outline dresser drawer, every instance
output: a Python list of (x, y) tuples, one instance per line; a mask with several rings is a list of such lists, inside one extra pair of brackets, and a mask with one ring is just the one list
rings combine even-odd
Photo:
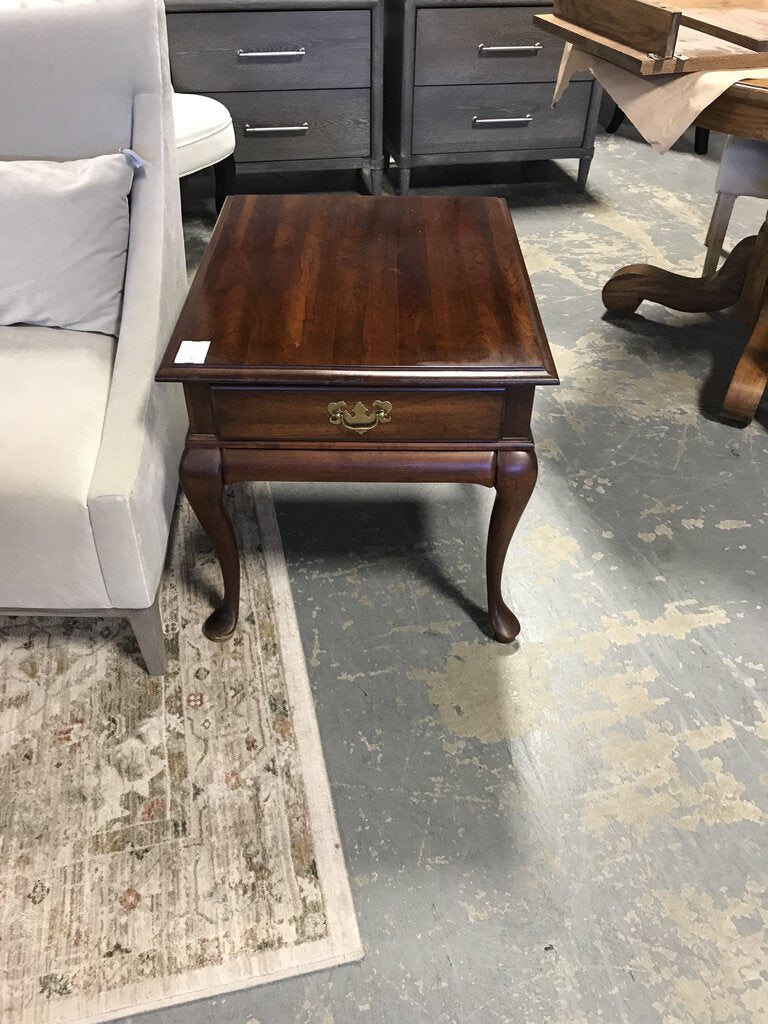
[(503, 388), (479, 392), (436, 390), (389, 391), (376, 389), (292, 389), (212, 387), (212, 406), (219, 436), (223, 440), (359, 441), (364, 444), (411, 441), (496, 441), (502, 436), (505, 396)]
[(583, 143), (592, 84), (583, 82), (571, 85), (555, 110), (551, 106), (553, 87), (551, 83), (517, 85), (417, 87), (414, 91), (413, 130), (413, 153), (419, 154), (463, 153), (580, 147)]
[(344, 89), (340, 90), (213, 94), (214, 98), (220, 100), (232, 114), (236, 140), (235, 160), (242, 163), (279, 160), (360, 157), (370, 155), (370, 92), (366, 89)]
[(563, 49), (563, 42), (536, 27), (533, 21), (534, 14), (550, 12), (551, 8), (539, 6), (520, 7), (473, 7), (452, 9), (428, 8), (418, 10), (416, 28), (415, 85), (478, 84), (555, 81)]
[(369, 10), (340, 11), (290, 11), (179, 13), (167, 16), (173, 85), (178, 91), (207, 92), (370, 87), (371, 14)]

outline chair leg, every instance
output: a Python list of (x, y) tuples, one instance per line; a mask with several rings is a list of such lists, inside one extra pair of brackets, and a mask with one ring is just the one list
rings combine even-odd
[(127, 614), (143, 657), (148, 674), (152, 676), (163, 675), (167, 670), (166, 647), (159, 607), (159, 593), (150, 608), (130, 610)]
[(707, 128), (696, 127), (695, 132), (694, 150), (697, 155), (706, 155), (708, 151), (710, 132)]
[(217, 214), (220, 212), (226, 198), (231, 193), (234, 182), (235, 174), (235, 162), (234, 155), (231, 155), (214, 165), (215, 187), (215, 205)]
[(605, 129), (606, 133), (613, 134), (618, 131), (625, 119), (625, 115), (621, 108), (617, 105), (615, 105), (613, 114)]
[(728, 193), (718, 193), (713, 213), (705, 241), (707, 253), (702, 277), (712, 276), (717, 270), (722, 252), (725, 237), (732, 214), (736, 196)]

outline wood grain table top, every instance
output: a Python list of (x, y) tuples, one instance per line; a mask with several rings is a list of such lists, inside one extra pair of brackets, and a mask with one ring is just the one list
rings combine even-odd
[[(304, 195), (300, 196), (238, 196), (227, 198), (157, 375), (158, 380), (273, 384), (296, 383), (388, 383), (401, 386), (444, 386), (522, 383), (557, 383), (556, 373), (506, 203), (498, 198)], [(175, 363), (181, 340), (211, 341), (204, 365)]]

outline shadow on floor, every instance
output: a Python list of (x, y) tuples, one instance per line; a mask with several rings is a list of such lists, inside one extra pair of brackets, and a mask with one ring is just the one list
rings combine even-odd
[[(624, 341), (628, 349), (641, 356), (652, 351), (655, 357), (672, 359), (689, 354), (699, 354), (709, 357), (710, 368), (702, 383), (699, 395), (699, 412), (708, 419), (733, 426), (738, 430), (742, 425), (724, 419), (721, 412), (723, 400), (734, 371), (750, 335), (750, 331), (728, 313), (702, 314), (690, 314), (690, 323), (665, 323), (653, 318), (653, 306), (648, 306), (648, 316), (641, 313), (626, 315), (603, 314), (603, 320), (621, 327), (625, 333)], [(768, 405), (765, 397), (754, 419), (763, 426), (768, 428)]]
[[(471, 620), (488, 638), (492, 635), (486, 607), (472, 600), (447, 569), (436, 547), (434, 529), (426, 517), (427, 505), (418, 501), (370, 500), (357, 494), (351, 497), (348, 504), (342, 500), (285, 500), (275, 493), (275, 502), (281, 534), (289, 562), (300, 551), (305, 559), (316, 558), (327, 565), (359, 565), (361, 561), (377, 563), (369, 574), (371, 585), (380, 589), (388, 579), (402, 575), (404, 567), (422, 584), (439, 593)], [(480, 564), (484, 555), (483, 547), (467, 555)], [(482, 575), (482, 566), (478, 565), (472, 576)]]

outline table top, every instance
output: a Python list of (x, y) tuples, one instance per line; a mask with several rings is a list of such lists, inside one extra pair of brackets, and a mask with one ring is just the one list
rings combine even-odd
[[(507, 206), (503, 199), (474, 197), (368, 197), (332, 195), (238, 196), (227, 198), (156, 377), (162, 381), (277, 384), (382, 383), (403, 386), (443, 386), (557, 382), (556, 373)], [(204, 364), (184, 364), (175, 362), (182, 340), (211, 341)]]

